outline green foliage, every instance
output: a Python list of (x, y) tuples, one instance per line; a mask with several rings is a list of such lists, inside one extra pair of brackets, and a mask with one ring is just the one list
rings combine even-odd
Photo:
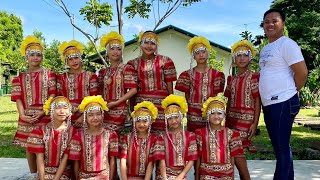
[(302, 88), (300, 94), (300, 101), (302, 106), (311, 106), (320, 105), (320, 69), (314, 69), (309, 73), (308, 78), (305, 87)]
[(65, 65), (63, 61), (62, 61), (58, 52), (58, 48), (60, 45), (61, 44), (60, 41), (56, 40), (52, 40), (54, 41), (47, 47), (44, 55), (44, 59), (42, 63), (42, 65), (49, 69), (54, 71), (58, 74), (60, 74), (66, 71)]
[(138, 14), (141, 18), (149, 18), (149, 17), (148, 13), (151, 12), (151, 3), (147, 3), (146, 0), (130, 0), (130, 5), (126, 7), (124, 12), (127, 13), (129, 18), (133, 18), (134, 17)]
[(9, 14), (3, 11), (0, 11), (0, 62), (6, 62), (10, 63), (11, 68), (15, 70), (19, 70), (21, 67), (25, 67), (25, 61), (21, 54), (20, 53), (20, 49), (19, 49), (21, 41), (23, 40), (23, 36), (22, 23), (21, 19), (16, 16), (12, 14)]
[(216, 58), (216, 52), (217, 51), (213, 50), (212, 51), (209, 55), (208, 66), (217, 70), (223, 72), (223, 65), (224, 59), (218, 60)]
[(84, 20), (85, 20), (92, 24), (96, 27), (101, 28), (103, 24), (107, 26), (108, 26), (111, 24), (108, 22), (112, 21), (113, 12), (112, 11), (112, 5), (108, 3), (100, 3), (99, 1), (95, 0), (91, 0), (85, 3), (87, 4), (87, 5), (79, 10), (80, 14), (83, 15), (84, 15)]
[(271, 6), (272, 8), (276, 8), (281, 9), (285, 12), (286, 16), (286, 25), (288, 29), (290, 37), (298, 43), (302, 50), (308, 69), (318, 68), (320, 65), (319, 47), (320, 41), (320, 0), (308, 0), (307, 2), (303, 1), (289, 0), (275, 0)]

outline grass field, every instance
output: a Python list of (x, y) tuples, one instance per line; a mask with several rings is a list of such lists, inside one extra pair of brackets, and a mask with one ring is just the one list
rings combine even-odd
[[(4, 157), (21, 158), (25, 157), (25, 150), (21, 148), (13, 146), (11, 143), (14, 136), (17, 125), (18, 113), (17, 114), (15, 103), (11, 102), (9, 96), (2, 96), (0, 99), (0, 106), (1, 104), (0, 113), (0, 157)], [(291, 142), (292, 150), (293, 148), (294, 159), (303, 159), (305, 158), (302, 150), (309, 146), (315, 141), (320, 141), (320, 131), (315, 131), (298, 125), (294, 125), (293, 128)], [(254, 137), (253, 144), (258, 148), (259, 152), (256, 154), (248, 154), (247, 159), (274, 159), (273, 151), (267, 132), (263, 119), (263, 115), (262, 115), (259, 123), (260, 135)], [(319, 114), (317, 109), (301, 109), (300, 114), (315, 117)]]

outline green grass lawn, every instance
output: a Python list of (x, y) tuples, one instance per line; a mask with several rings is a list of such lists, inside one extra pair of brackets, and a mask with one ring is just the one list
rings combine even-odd
[[(11, 144), (13, 138), (17, 127), (18, 113), (17, 114), (15, 103), (11, 102), (9, 96), (1, 96), (0, 99), (0, 106), (1, 104), (0, 113), (0, 157), (4, 157), (21, 158), (25, 157), (25, 150), (22, 148), (16, 147)], [(312, 143), (320, 140), (320, 131), (315, 131), (298, 125), (294, 125), (293, 128), (291, 140), (291, 144), (293, 151), (294, 159), (300, 159), (304, 158), (301, 150), (307, 147)], [(259, 150), (257, 154), (248, 154), (247, 157), (249, 159), (274, 159), (273, 151), (263, 119), (263, 115), (262, 115), (259, 123), (260, 135), (254, 137), (253, 143), (257, 148)], [(301, 109), (299, 114), (316, 117), (318, 114), (318, 109)]]

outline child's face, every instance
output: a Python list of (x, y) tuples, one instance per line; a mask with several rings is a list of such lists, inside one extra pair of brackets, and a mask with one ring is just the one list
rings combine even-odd
[(121, 59), (122, 53), (121, 47), (117, 47), (113, 46), (115, 47), (108, 47), (108, 53), (107, 53), (109, 60), (115, 61), (119, 61)]
[(92, 111), (87, 112), (86, 116), (86, 120), (88, 124), (89, 127), (97, 127), (101, 126), (103, 119), (103, 114), (101, 110), (90, 110)]
[(221, 123), (224, 119), (224, 114), (220, 112), (213, 112), (213, 113), (209, 115), (209, 123), (213, 125), (221, 125)]
[(66, 120), (70, 114), (70, 110), (68, 106), (64, 106), (62, 105), (54, 108), (54, 112), (53, 117), (55, 121), (57, 121), (62, 122)]
[(81, 68), (81, 59), (78, 57), (71, 57), (73, 58), (69, 58), (67, 61), (67, 63), (70, 68), (70, 69), (77, 70)]
[(148, 121), (150, 120), (137, 120), (135, 123), (135, 127), (137, 132), (148, 132), (150, 122)]
[(197, 64), (201, 64), (206, 63), (208, 58), (208, 54), (207, 50), (199, 50), (198, 52), (194, 52), (194, 59), (196, 60)]
[(143, 53), (145, 55), (149, 56), (154, 54), (157, 49), (157, 45), (153, 42), (152, 41), (148, 41), (146, 42), (145, 42), (140, 46)]
[(182, 121), (180, 117), (178, 116), (171, 116), (171, 117), (167, 119), (168, 125), (170, 130), (171, 129), (176, 129), (181, 127), (181, 123)]
[(40, 66), (41, 63), (43, 59), (43, 55), (38, 53), (31, 53), (31, 54), (27, 56), (27, 60), (29, 67), (36, 67)]
[(248, 67), (249, 63), (250, 63), (249, 54), (240, 54), (235, 57), (235, 62), (236, 66), (240, 68), (244, 68)]

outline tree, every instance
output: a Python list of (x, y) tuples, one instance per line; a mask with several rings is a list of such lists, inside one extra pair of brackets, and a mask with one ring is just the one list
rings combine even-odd
[[(112, 6), (108, 3), (101, 3), (100, 0), (89, 0), (86, 2), (86, 6), (80, 9), (80, 14), (84, 16), (84, 19), (94, 26), (96, 28), (95, 35), (92, 35), (86, 32), (75, 24), (72, 15), (69, 11), (63, 0), (54, 0), (58, 5), (64, 12), (68, 16), (73, 27), (74, 27), (87, 37), (92, 44), (105, 66), (108, 65), (104, 58), (99, 51), (96, 45), (96, 43), (100, 37), (99, 36), (99, 28), (101, 28), (103, 24), (109, 27), (109, 23), (112, 19), (113, 14), (112, 10)], [(124, 7), (125, 13), (127, 13), (129, 18), (134, 18), (137, 14), (142, 18), (148, 18), (152, 8), (153, 8), (153, 14), (155, 21), (155, 25), (154, 30), (168, 17), (176, 10), (181, 6), (187, 6), (200, 1), (200, 0), (144, 0), (130, 0), (129, 6)], [(116, 0), (116, 4), (118, 23), (118, 28), (119, 34), (122, 34), (122, 29), (123, 23), (122, 18), (123, 4), (123, 0)], [(168, 5), (166, 10), (162, 16), (160, 14), (160, 6), (165, 4)], [(154, 10), (155, 6), (157, 9), (157, 11)], [(156, 11), (158, 15), (156, 19), (156, 17)]]
[(301, 48), (307, 65), (309, 69), (319, 68), (320, 64), (319, 46), (320, 42), (320, 1), (318, 0), (299, 1), (295, 0), (276, 0), (272, 2), (271, 8), (277, 8), (283, 10), (286, 15), (286, 26), (289, 32), (289, 36), (298, 43)]
[(5, 62), (10, 63), (11, 68), (17, 71), (23, 70), (26, 66), (25, 59), (21, 56), (19, 47), (23, 39), (23, 36), (22, 23), (21, 19), (16, 16), (12, 14), (9, 14), (3, 11), (0, 11), (0, 62)]

